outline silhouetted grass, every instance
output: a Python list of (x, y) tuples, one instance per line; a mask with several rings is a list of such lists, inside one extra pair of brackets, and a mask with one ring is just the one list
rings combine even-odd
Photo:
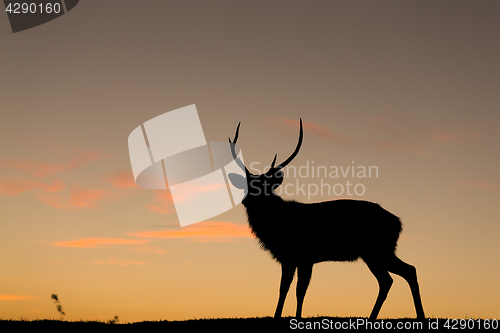
[[(129, 332), (134, 331), (146, 332), (152, 329), (173, 332), (197, 331), (202, 332), (208, 332), (213, 329), (219, 332), (260, 332), (269, 331), (273, 332), (323, 330), (352, 330), (379, 329), (406, 330), (411, 329), (420, 330), (429, 328), (430, 324), (437, 322), (440, 330), (448, 319), (438, 318), (425, 319), (421, 322), (412, 318), (390, 319), (380, 319), (373, 323), (367, 322), (367, 318), (349, 317), (318, 317), (298, 319), (291, 317), (282, 318), (277, 320), (271, 317), (241, 318), (208, 318), (179, 321), (148, 321), (118, 324), (111, 321), (73, 321), (51, 320), (0, 320), (0, 332), (8, 332), (21, 329), (32, 330), (50, 329), (55, 330), (69, 330), (82, 329), (95, 331), (124, 331)], [(464, 329), (478, 327), (477, 319), (465, 319), (469, 325)], [(374, 325), (369, 327), (366, 325)]]
[(62, 308), (62, 304), (61, 306), (60, 302), (58, 298), (58, 295), (54, 294), (52, 294), (51, 297), (54, 301), (55, 304), (58, 311), (61, 315), (61, 320), (63, 320), (65, 313)]

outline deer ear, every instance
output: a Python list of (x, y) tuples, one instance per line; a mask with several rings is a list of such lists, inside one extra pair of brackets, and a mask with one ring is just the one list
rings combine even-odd
[(227, 175), (232, 185), (236, 188), (242, 190), (246, 190), (247, 186), (247, 183), (246, 178), (239, 174), (233, 173), (231, 173)]

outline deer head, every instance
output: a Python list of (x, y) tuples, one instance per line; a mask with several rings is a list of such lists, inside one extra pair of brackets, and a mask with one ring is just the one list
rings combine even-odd
[(300, 118), (300, 130), (298, 142), (294, 152), (292, 153), (288, 159), (276, 166), (275, 166), (277, 154), (275, 156), (268, 171), (262, 174), (252, 174), (237, 156), (235, 149), (235, 145), (238, 139), (240, 123), (238, 124), (235, 135), (234, 140), (229, 139), (232, 154), (234, 159), (240, 168), (245, 171), (246, 178), (234, 173), (229, 174), (228, 177), (232, 184), (237, 188), (246, 191), (244, 201), (251, 197), (268, 196), (275, 195), (274, 192), (282, 183), (284, 178), (284, 174), (282, 170), (285, 167), (295, 158), (299, 151), (302, 143), (303, 135), (302, 121)]

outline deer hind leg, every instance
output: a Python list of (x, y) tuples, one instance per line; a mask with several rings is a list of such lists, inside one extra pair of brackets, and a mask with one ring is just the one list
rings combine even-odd
[(297, 304), (296, 317), (301, 319), (302, 308), (304, 299), (312, 274), (312, 270), (313, 264), (307, 264), (303, 265), (298, 265), (298, 278), (296, 292)]
[(388, 271), (380, 262), (376, 261), (369, 261), (365, 260), (368, 267), (377, 280), (379, 285), (379, 292), (376, 301), (369, 318), (370, 321), (374, 321), (377, 317), (392, 285), (393, 280)]
[(282, 269), (282, 273), (280, 285), (279, 298), (277, 306), (275, 313), (274, 318), (281, 318), (282, 312), (287, 294), (295, 273), (296, 267), (295, 265), (286, 264), (282, 263), (281, 267)]
[(395, 255), (389, 263), (389, 271), (398, 275), (399, 275), (405, 279), (409, 285), (411, 290), (417, 315), (417, 319), (421, 320), (425, 319), (425, 316), (422, 304), (417, 277), (416, 271), (415, 267), (404, 262)]

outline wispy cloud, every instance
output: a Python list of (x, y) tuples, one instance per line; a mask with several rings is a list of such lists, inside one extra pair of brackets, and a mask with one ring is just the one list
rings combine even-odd
[[(423, 156), (429, 156), (436, 155), (434, 149), (436, 145), (449, 144), (458, 144), (480, 137), (475, 131), (465, 128), (456, 127), (454, 128), (442, 128), (404, 119), (389, 119), (382, 117), (371, 117), (368, 122), (367, 132), (372, 133), (372, 138), (368, 139), (341, 134), (322, 124), (308, 121), (303, 121), (304, 130), (316, 137), (344, 147), (367, 149), (386, 151), (401, 151)], [(284, 129), (287, 125), (289, 131), (296, 131), (299, 125), (299, 121), (283, 117), (272, 120), (267, 119), (266, 123), (270, 126), (277, 128)]]
[(419, 142), (423, 144), (454, 144), (463, 143), (467, 141), (478, 139), (480, 136), (476, 131), (460, 126), (450, 125), (446, 127), (442, 127), (431, 124), (427, 124), (408, 119), (398, 118), (390, 119), (378, 116), (370, 118), (370, 123), (376, 130), (385, 135), (390, 139), (406, 142)]
[[(48, 182), (40, 178), (50, 177), (59, 172), (73, 170), (89, 163), (94, 160), (101, 158), (108, 157), (105, 153), (97, 151), (88, 151), (75, 154), (71, 152), (67, 152), (68, 155), (74, 154), (65, 163), (54, 163), (37, 160), (15, 159), (0, 159), (0, 169), (20, 172), (25, 174), (24, 176), (6, 177), (0, 179), (0, 194), (14, 196), (27, 192), (31, 192), (33, 196), (44, 203), (62, 210), (67, 210), (73, 208), (97, 208), (97, 203), (105, 199), (112, 199), (116, 198), (117, 194), (105, 189), (92, 189), (84, 188), (78, 184), (73, 185), (67, 193), (66, 190), (66, 184), (59, 180)], [(28, 179), (26, 175), (31, 175), (35, 179)]]
[(461, 188), (472, 189), (470, 190), (489, 191), (496, 191), (500, 190), (500, 182), (480, 181), (472, 180), (468, 180), (466, 181), (462, 181), (457, 183), (456, 185)]
[(101, 265), (110, 265), (117, 266), (115, 265), (123, 266), (138, 265), (143, 266), (147, 265), (145, 262), (141, 261), (130, 261), (132, 260), (124, 261), (112, 260), (106, 261), (98, 260), (93, 262), (96, 264)]
[(23, 178), (11, 178), (5, 179), (0, 179), (0, 194), (8, 195), (12, 196), (16, 196), (22, 193), (31, 191), (37, 189), (47, 192), (54, 192), (63, 191), (66, 187), (64, 183), (60, 181), (55, 181), (51, 184), (48, 184), (41, 182)]
[(163, 214), (169, 214), (175, 212), (175, 209), (171, 193), (163, 190), (156, 190), (155, 193), (155, 204), (149, 205), (146, 206), (146, 209)]
[(110, 238), (84, 238), (68, 241), (64, 241), (52, 242), (51, 245), (64, 247), (83, 248), (95, 248), (103, 246), (116, 245), (135, 245), (144, 244), (149, 242), (149, 240), (139, 239), (132, 239)]
[(44, 192), (36, 194), (36, 197), (41, 201), (51, 206), (62, 210), (79, 209), (97, 209), (98, 202), (106, 200), (114, 200), (119, 197), (119, 194), (107, 189), (90, 189), (82, 187), (80, 184), (74, 184), (71, 188), (69, 193), (54, 193)]
[(203, 222), (174, 230), (150, 231), (131, 232), (127, 235), (138, 237), (172, 239), (178, 238), (191, 238), (197, 241), (228, 241), (237, 238), (254, 238), (248, 226), (227, 222)]
[(48, 205), (61, 210), (69, 210), (70, 208), (67, 197), (61, 195), (50, 193), (38, 193), (37, 195), (36, 193), (36, 198), (42, 202)]
[(137, 184), (135, 183), (134, 178), (132, 172), (128, 171), (115, 171), (115, 172), (108, 174), (104, 176), (104, 180), (108, 182), (113, 186), (117, 188), (123, 189), (130, 188), (139, 188)]
[(441, 143), (459, 143), (463, 142), (463, 139), (459, 134), (455, 133), (445, 130), (437, 128), (430, 128), (428, 131), (427, 135), (428, 137), (436, 142)]
[(174, 252), (177, 250), (169, 250), (167, 251), (161, 248), (155, 246), (147, 245), (138, 245), (140, 246), (136, 246), (134, 250), (136, 252), (147, 252), (159, 254), (164, 254), (172, 252)]
[(110, 199), (116, 196), (111, 191), (104, 189), (89, 189), (83, 188), (79, 185), (74, 185), (71, 190), (69, 203), (72, 207), (85, 208), (97, 208), (96, 203), (104, 199)]
[(37, 297), (21, 295), (0, 295), (0, 301), (7, 301), (26, 300), (32, 300), (37, 299)]
[[(429, 153), (424, 149), (420, 143), (405, 139), (403, 141), (401, 137), (388, 139), (372, 139), (368, 140), (338, 133), (332, 130), (325, 125), (308, 121), (303, 121), (303, 127), (305, 131), (323, 140), (325, 140), (342, 147), (368, 149), (386, 151), (402, 151), (412, 153), (419, 155), (428, 155)], [(293, 127), (294, 132), (299, 126), (299, 121), (282, 117), (274, 122), (267, 122), (272, 126), (282, 127), (283, 124), (290, 125), (290, 131)]]
[(107, 157), (109, 156), (104, 153), (96, 151), (88, 152), (71, 158), (66, 163), (52, 163), (35, 160), (15, 159), (4, 159), (0, 160), (0, 168), (18, 171), (32, 175), (39, 178), (51, 176), (59, 172), (72, 170), (84, 165), (96, 159)]
[[(321, 138), (326, 140), (333, 141), (344, 144), (349, 144), (353, 140), (346, 136), (333, 131), (325, 125), (303, 120), (303, 128), (308, 131)], [(284, 124), (291, 125), (296, 129), (301, 125), (299, 121), (283, 117), (279, 117), (278, 121)]]

